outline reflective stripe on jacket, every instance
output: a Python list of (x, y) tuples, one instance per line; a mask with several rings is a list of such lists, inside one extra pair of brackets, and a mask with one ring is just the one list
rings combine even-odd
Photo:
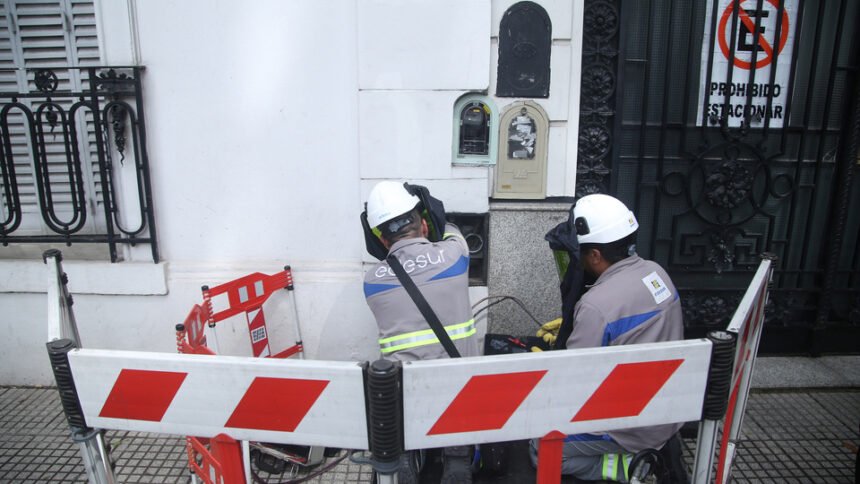
[[(629, 478), (629, 466), (634, 455), (628, 453), (620, 454), (611, 453), (613, 454), (602, 454), (602, 462), (601, 475), (602, 479), (619, 482), (628, 482)], [(623, 474), (619, 475), (619, 469), (618, 462), (621, 461)]]
[[(422, 330), (389, 337), (379, 340), (380, 349), (383, 354), (386, 354), (410, 348), (414, 348), (420, 346), (435, 344), (440, 344), (439, 340), (431, 329)], [(445, 326), (444, 327), (451, 340), (454, 341), (474, 335), (476, 331), (474, 320), (470, 320), (463, 323)]]

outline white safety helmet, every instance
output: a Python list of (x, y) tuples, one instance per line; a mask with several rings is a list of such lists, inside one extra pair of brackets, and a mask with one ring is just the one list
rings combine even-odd
[(574, 222), (580, 244), (605, 244), (620, 240), (636, 231), (638, 227), (638, 223), (633, 213), (622, 202), (615, 198), (604, 194), (591, 194), (583, 197), (577, 201), (574, 207)]
[(368, 225), (373, 228), (377, 227), (385, 222), (393, 219), (408, 212), (416, 207), (420, 201), (418, 197), (409, 193), (405, 188), (403, 182), (387, 181), (382, 181), (375, 185), (369, 195), (366, 205)]

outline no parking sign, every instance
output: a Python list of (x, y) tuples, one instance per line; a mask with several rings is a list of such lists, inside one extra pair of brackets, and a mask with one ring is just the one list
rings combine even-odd
[(730, 127), (739, 127), (747, 116), (752, 127), (763, 127), (767, 118), (770, 127), (783, 127), (789, 91), (789, 77), (793, 54), (797, 8), (797, 0), (715, 0), (707, 7), (701, 61), (701, 76), (697, 125), (716, 126), (724, 115)]

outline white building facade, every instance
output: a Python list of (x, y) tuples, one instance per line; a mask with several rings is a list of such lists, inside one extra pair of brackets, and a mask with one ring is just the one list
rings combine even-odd
[[(87, 30), (88, 59), (66, 59), (100, 66), (145, 66), (141, 76), (158, 256), (154, 263), (150, 245), (122, 246), (116, 263), (88, 246), (41, 243), (0, 245), (0, 385), (50, 384), (53, 380), (45, 351), (47, 269), (39, 254), (49, 247), (61, 248), (82, 340), (86, 347), (175, 352), (174, 327), (200, 299), (200, 289), (253, 272), (273, 273), (288, 263), (293, 268), (304, 347), (310, 359), (364, 360), (377, 358), (376, 327), (362, 293), (362, 275), (372, 259), (366, 252), (358, 214), (373, 184), (388, 178), (427, 185), (451, 213), (492, 214), (499, 159), (489, 156), (477, 163), (457, 162), (458, 102), (471, 95), (484, 100), (499, 120), (509, 106), (527, 101), (546, 117), (543, 192), (530, 198), (573, 197), (576, 172), (582, 25), (582, 2), (538, 0), (552, 24), (548, 98), (496, 97), (500, 23), (513, 0), (312, 0), (235, 2), (219, 1), (56, 0), (32, 18), (60, 18), (65, 30)], [(28, 47), (13, 39), (23, 28), (25, 6), (10, 0), (3, 14), (10, 53), (3, 67), (23, 67)], [(472, 287), (474, 302), (491, 292), (492, 280)], [(134, 163), (117, 165), (116, 175), (124, 189), (134, 177), (123, 173)], [(134, 214), (133, 202), (121, 199), (118, 210)], [(506, 152), (503, 129), (493, 150)], [(38, 206), (23, 215), (38, 222)], [(548, 316), (560, 312), (560, 308), (546, 308)], [(242, 327), (223, 330), (242, 333)]]

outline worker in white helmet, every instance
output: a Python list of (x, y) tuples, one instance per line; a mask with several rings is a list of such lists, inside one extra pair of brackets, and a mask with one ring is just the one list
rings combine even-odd
[[(405, 184), (392, 181), (384, 181), (377, 184), (370, 193), (366, 205), (367, 225), (372, 228), (388, 251), (388, 256), (395, 256), (438, 318), (461, 356), (479, 356), (475, 324), (472, 314), (468, 288), (469, 251), (466, 242), (458, 228), (452, 224), (445, 225), (443, 239), (434, 243), (428, 240), (428, 223), (421, 215), (420, 199), (408, 191)], [(386, 260), (384, 259), (367, 271), (364, 281), (365, 298), (378, 324), (380, 350), (383, 358), (404, 361), (448, 358), (448, 354)], [(464, 446), (444, 448), (442, 483), (471, 483), (471, 448)], [(404, 452), (398, 477), (399, 483), (417, 483), (422, 459), (420, 452)]]
[[(597, 280), (575, 305), (572, 331), (566, 343), (566, 349), (584, 348), (670, 341), (683, 339), (683, 315), (678, 293), (666, 271), (655, 262), (643, 259), (636, 254), (635, 246), (638, 223), (634, 214), (620, 201), (608, 195), (592, 194), (578, 200), (573, 212), (583, 269)], [(586, 480), (607, 480), (627, 482), (630, 461), (635, 453), (645, 449), (661, 449), (680, 429), (681, 423), (613, 431), (605, 433), (569, 435), (564, 443), (562, 473)], [(535, 461), (538, 441), (531, 441), (531, 457)]]

